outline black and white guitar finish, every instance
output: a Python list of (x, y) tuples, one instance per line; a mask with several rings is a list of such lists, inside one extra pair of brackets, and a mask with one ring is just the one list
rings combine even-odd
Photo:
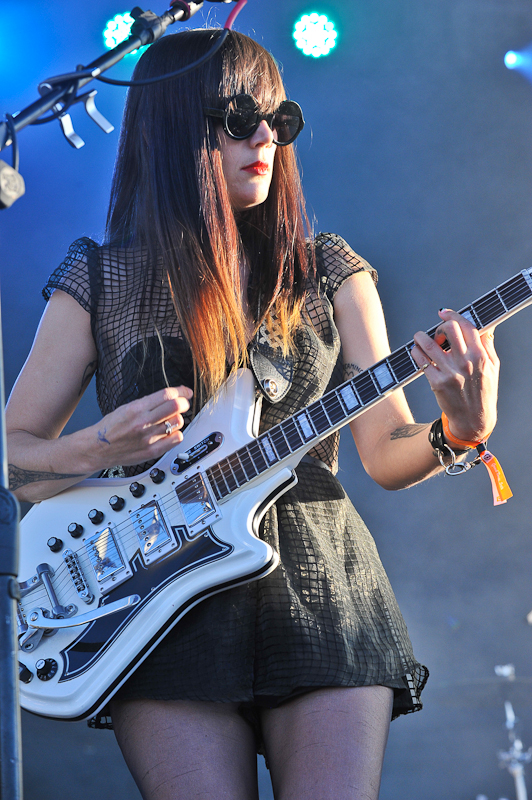
[[(273, 571), (279, 556), (257, 536), (259, 521), (273, 502), (298, 481), (294, 469), (308, 449), (398, 388), (417, 378), (421, 372), (411, 356), (413, 341), (263, 434), (256, 436), (258, 417), (255, 382), (250, 370), (239, 370), (187, 428), (183, 442), (164, 456), (151, 471), (138, 476), (133, 483), (126, 479), (89, 479), (32, 508), (21, 524), (19, 651), (22, 707), (34, 713), (58, 719), (79, 720), (96, 714), (178, 620), (202, 599), (231, 586), (259, 578)], [(460, 312), (483, 332), (532, 302), (532, 269), (522, 271)]]

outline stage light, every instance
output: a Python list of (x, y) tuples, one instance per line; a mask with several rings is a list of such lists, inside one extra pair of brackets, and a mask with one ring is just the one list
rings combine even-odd
[(504, 58), (504, 63), (508, 69), (515, 69), (519, 65), (522, 60), (522, 56), (514, 51), (508, 51)]
[(528, 80), (532, 82), (532, 44), (520, 51), (508, 51), (504, 57), (504, 64), (508, 69), (517, 71), (524, 75)]
[(327, 16), (314, 12), (312, 13), (303, 15), (295, 24), (293, 34), (296, 46), (306, 55), (316, 58), (327, 55), (336, 45), (336, 41), (338, 35), (334, 28), (334, 23), (327, 18)]
[[(112, 49), (130, 36), (131, 25), (134, 21), (129, 12), (121, 14), (116, 14), (112, 19), (108, 21), (103, 32), (103, 36), (105, 45), (108, 49)], [(136, 54), (140, 51), (138, 49), (127, 55), (132, 55)]]

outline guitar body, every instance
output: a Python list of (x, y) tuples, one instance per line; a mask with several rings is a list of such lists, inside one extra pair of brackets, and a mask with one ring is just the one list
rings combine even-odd
[[(100, 710), (144, 658), (193, 605), (222, 589), (265, 576), (277, 566), (279, 556), (256, 535), (258, 524), (268, 507), (297, 480), (291, 468), (285, 464), (261, 477), (231, 495), (231, 502), (217, 502), (204, 472), (210, 465), (254, 439), (255, 396), (254, 379), (248, 370), (240, 370), (236, 379), (229, 382), (215, 400), (209, 403), (186, 430), (183, 442), (158, 461), (157, 484), (147, 471), (134, 479), (146, 489), (138, 500), (130, 492), (131, 479), (89, 479), (32, 508), (21, 524), (20, 602), (19, 631), (23, 631), (31, 617), (64, 617), (68, 627), (49, 630), (29, 627), (20, 636), (19, 660), (29, 672), (21, 674), (21, 705), (30, 712), (63, 720), (85, 719)], [(76, 617), (100, 612), (114, 603), (124, 608), (76, 626)], [(94, 525), (87, 516), (92, 509), (103, 513), (103, 519)], [(123, 508), (115, 512), (108, 502), (116, 497), (125, 501)], [(83, 527), (83, 532), (68, 533), (73, 522)], [(190, 465), (175, 456), (188, 452)]]

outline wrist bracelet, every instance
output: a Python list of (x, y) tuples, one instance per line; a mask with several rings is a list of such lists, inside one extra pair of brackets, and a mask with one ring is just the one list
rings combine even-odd
[[(449, 432), (447, 416), (442, 412), (442, 416), (433, 422), (430, 428), (428, 438), (432, 447), (447, 475), (457, 475), (467, 471), (481, 462), (486, 466), (491, 481), (494, 506), (506, 503), (508, 499), (512, 497), (512, 493), (498, 459), (486, 448), (485, 442), (466, 442), (455, 437)], [(477, 449), (477, 456), (471, 461), (457, 463), (456, 456), (465, 454), (473, 448)], [(450, 464), (445, 464), (445, 458), (451, 459)], [(444, 437), (450, 441), (453, 447), (446, 443)]]
[(489, 435), (483, 439), (475, 441), (467, 441), (459, 439), (452, 434), (449, 427), (449, 421), (445, 413), (442, 411), (441, 417), (443, 433), (450, 444), (455, 445), (460, 448), (464, 448), (463, 452), (476, 447), (480, 444), (487, 442)]
[(428, 436), (429, 442), (443, 465), (441, 458), (446, 457), (448, 458), (452, 456), (465, 454), (471, 448), (469, 447), (465, 449), (462, 448), (452, 447), (445, 442), (442, 416), (432, 423)]

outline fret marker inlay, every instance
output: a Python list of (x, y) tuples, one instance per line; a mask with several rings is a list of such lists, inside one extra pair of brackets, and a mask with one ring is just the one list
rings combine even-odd
[(346, 385), (339, 390), (342, 397), (349, 412), (350, 411), (356, 408), (359, 404), (358, 400), (353, 390), (350, 385)]
[(390, 370), (386, 364), (381, 364), (373, 369), (373, 374), (376, 379), (381, 390), (384, 390), (389, 387), (395, 384), (395, 381), (390, 371)]

